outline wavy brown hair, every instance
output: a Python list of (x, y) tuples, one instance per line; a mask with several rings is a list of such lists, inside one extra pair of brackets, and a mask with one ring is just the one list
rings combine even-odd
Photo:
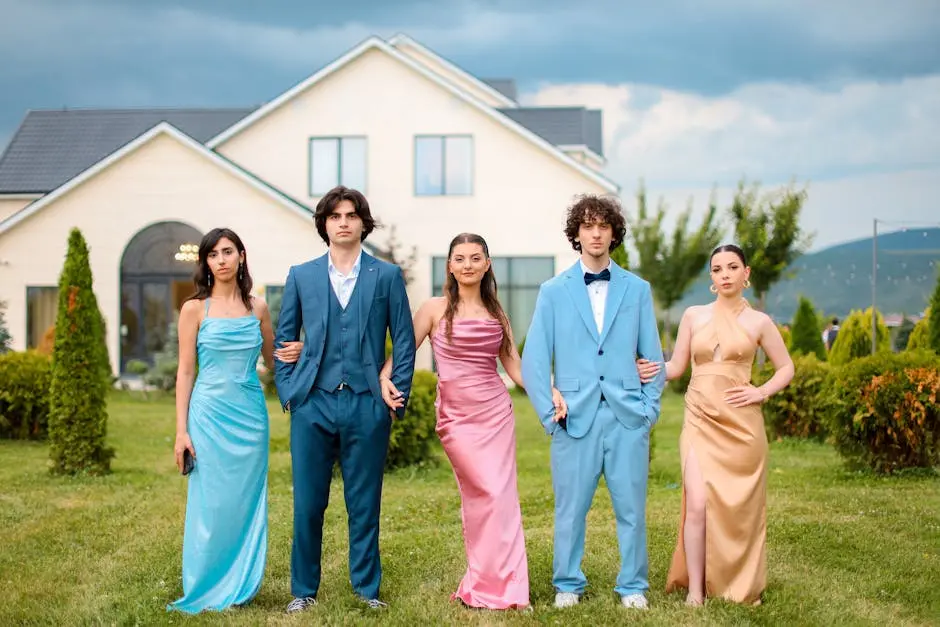
[(339, 203), (345, 200), (351, 201), (355, 212), (361, 220), (363, 228), (360, 241), (364, 241), (378, 225), (372, 215), (369, 204), (365, 196), (357, 190), (340, 185), (328, 191), (317, 204), (314, 214), (315, 225), (319, 234), (328, 247), (330, 243), (326, 228), (326, 219), (332, 214)]
[(581, 253), (582, 247), (578, 239), (580, 226), (598, 220), (610, 224), (613, 232), (613, 238), (608, 250), (613, 251), (623, 242), (626, 232), (626, 223), (622, 208), (619, 200), (611, 196), (600, 196), (592, 194), (585, 194), (577, 197), (576, 201), (567, 209), (566, 218), (565, 234), (575, 251)]
[[(448, 267), (455, 247), (461, 244), (476, 244), (480, 246), (488, 261), (490, 257), (487, 244), (481, 236), (470, 233), (463, 233), (456, 236), (450, 243), (447, 259), (448, 265), (444, 287), (444, 293), (447, 303), (444, 315), (445, 325), (445, 334), (449, 342), (452, 342), (453, 321), (459, 302), (459, 290), (457, 281)], [(503, 335), (500, 348), (500, 354), (504, 356), (512, 355), (513, 345), (511, 338), (509, 321), (498, 299), (498, 290), (494, 272), (491, 264), (484, 275), (480, 284), (480, 291), (483, 304), (490, 315), (501, 324)]]
[(243, 242), (235, 232), (227, 228), (214, 228), (205, 235), (199, 245), (197, 267), (194, 273), (193, 281), (196, 292), (186, 300), (196, 299), (203, 300), (211, 296), (212, 286), (215, 282), (207, 261), (209, 255), (221, 239), (225, 238), (231, 241), (239, 254), (245, 254), (244, 261), (240, 262), (240, 268), (236, 270), (236, 281), (241, 299), (248, 310), (252, 310), (251, 290), (254, 284), (248, 268), (247, 255)]

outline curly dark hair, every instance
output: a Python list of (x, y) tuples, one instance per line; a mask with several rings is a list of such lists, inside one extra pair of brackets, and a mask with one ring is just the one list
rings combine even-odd
[(360, 241), (365, 241), (368, 236), (378, 225), (372, 216), (368, 201), (362, 193), (354, 189), (339, 185), (330, 190), (321, 198), (316, 207), (314, 219), (317, 230), (324, 242), (329, 246), (330, 242), (326, 229), (326, 219), (332, 214), (339, 203), (344, 200), (350, 201), (353, 205), (355, 212), (362, 221), (363, 228)]
[(567, 209), (566, 218), (565, 234), (575, 251), (581, 253), (582, 247), (578, 240), (580, 225), (598, 220), (610, 224), (613, 232), (613, 238), (609, 248), (611, 252), (622, 243), (626, 234), (626, 222), (620, 202), (617, 198), (610, 196), (600, 196), (592, 194), (578, 195), (575, 202)]

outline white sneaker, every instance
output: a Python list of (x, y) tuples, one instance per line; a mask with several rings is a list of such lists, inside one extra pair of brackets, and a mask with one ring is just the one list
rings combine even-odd
[(579, 594), (568, 592), (558, 592), (556, 595), (554, 604), (556, 608), (566, 608), (579, 604)]
[(624, 607), (642, 609), (648, 609), (648, 604), (647, 600), (643, 594), (631, 594), (621, 596), (621, 603)]

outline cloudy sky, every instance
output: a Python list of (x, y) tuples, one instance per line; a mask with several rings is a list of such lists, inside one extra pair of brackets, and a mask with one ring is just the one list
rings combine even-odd
[(5, 145), (28, 108), (156, 106), (242, 106), (268, 101), (369, 36), (406, 33), (479, 77), (514, 77), (524, 104), (583, 104), (604, 109), (606, 171), (630, 197), (642, 176), (653, 198), (662, 196), (675, 213), (692, 197), (695, 210), (702, 211), (713, 186), (724, 204), (742, 175), (769, 188), (793, 179), (810, 188), (804, 224), (817, 233), (815, 247), (870, 234), (872, 218), (913, 222), (940, 221), (940, 6), (936, 0), (660, 0), (655, 3), (623, 0), (341, 0), (5, 0), (0, 0), (0, 144)]

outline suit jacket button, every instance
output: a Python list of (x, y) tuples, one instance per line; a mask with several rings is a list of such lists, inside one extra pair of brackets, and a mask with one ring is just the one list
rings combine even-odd
[(602, 374), (600, 377), (601, 382), (602, 381), (603, 381), (605, 377)]
[(604, 354), (604, 350), (603, 349), (599, 349), (598, 351), (598, 355), (602, 355)]

